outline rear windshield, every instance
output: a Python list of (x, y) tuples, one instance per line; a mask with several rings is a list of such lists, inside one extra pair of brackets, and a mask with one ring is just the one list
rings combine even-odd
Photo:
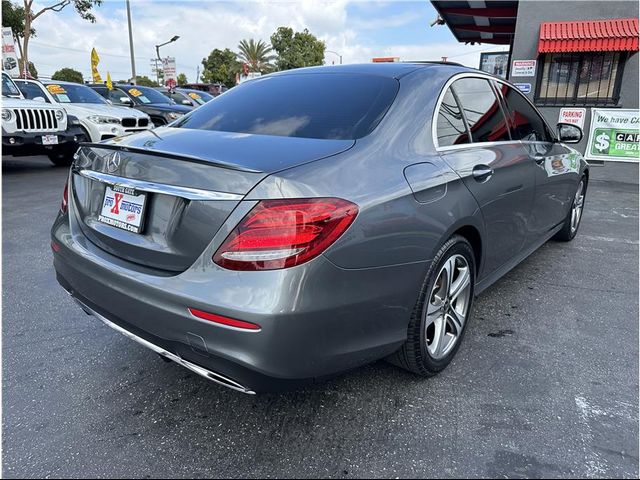
[(395, 79), (369, 75), (345, 74), (294, 74), (267, 77), (251, 81), (233, 88), (174, 123), (174, 127), (232, 132), (321, 139), (358, 139), (370, 133), (378, 124), (395, 98), (399, 86)]

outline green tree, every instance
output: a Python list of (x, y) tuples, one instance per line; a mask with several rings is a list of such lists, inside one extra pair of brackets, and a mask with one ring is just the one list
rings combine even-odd
[[(29, 62), (28, 68), (30, 76), (33, 78), (37, 79), (38, 77), (38, 73), (36, 68), (33, 63), (34, 62)], [(18, 59), (18, 63), (20, 72), (23, 72), (23, 64), (21, 59)]]
[(228, 48), (223, 50), (217, 49), (212, 50), (208, 57), (202, 60), (203, 70), (201, 77), (202, 81), (208, 83), (220, 83), (230, 88), (235, 85), (236, 75), (240, 70), (240, 63), (237, 61), (236, 54)]
[[(24, 8), (8, 0), (2, 0), (2, 26), (12, 28), (13, 34), (16, 39), (21, 39), (24, 35), (25, 12)], [(36, 31), (32, 27), (30, 30), (30, 35), (35, 37)]]
[(272, 48), (277, 52), (276, 69), (281, 70), (320, 65), (324, 63), (325, 43), (319, 40), (306, 29), (301, 32), (294, 32), (292, 28), (286, 27), (279, 27), (271, 37)]
[(178, 86), (182, 86), (188, 83), (188, 80), (185, 74), (183, 73), (181, 73), (177, 75), (177, 80), (176, 78), (177, 84)]
[(239, 49), (238, 58), (241, 62), (248, 65), (249, 71), (256, 72), (266, 73), (272, 70), (273, 67), (270, 62), (276, 57), (270, 53), (274, 50), (274, 49), (265, 42), (260, 39), (257, 43), (252, 39), (247, 40), (243, 40), (239, 43), (238, 48)]
[(70, 68), (62, 68), (54, 73), (51, 78), (52, 80), (65, 81), (79, 83), (83, 84), (83, 77), (82, 73), (74, 69)]
[(136, 76), (136, 84), (142, 86), (155, 87), (159, 86), (157, 82), (153, 80), (146, 76)]
[(23, 0), (24, 4), (23, 12), (22, 46), (22, 59), (25, 64), (29, 65), (28, 54), (29, 40), (32, 34), (33, 29), (32, 25), (35, 20), (48, 11), (59, 12), (69, 5), (73, 5), (75, 11), (79, 14), (82, 19), (95, 23), (96, 19), (92, 12), (92, 7), (101, 5), (102, 0), (54, 0), (48, 5), (43, 7), (36, 11), (32, 9), (34, 0)]

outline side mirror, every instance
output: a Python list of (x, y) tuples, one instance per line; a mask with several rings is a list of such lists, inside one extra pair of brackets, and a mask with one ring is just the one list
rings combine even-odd
[(44, 103), (46, 103), (46, 99), (45, 98), (41, 96), (36, 96), (38, 97), (34, 97), (33, 100), (36, 101)]
[(194, 105), (192, 101), (185, 99), (183, 101), (182, 99), (182, 104), (188, 106), (192, 106)]
[(567, 123), (557, 123), (557, 135), (560, 142), (573, 144), (578, 143), (582, 140), (583, 136), (583, 132), (581, 128), (575, 125)]
[(128, 97), (124, 96), (126, 97), (120, 97), (120, 99), (119, 99), (122, 104), (129, 105), (129, 106), (133, 105), (133, 104), (132, 100)]

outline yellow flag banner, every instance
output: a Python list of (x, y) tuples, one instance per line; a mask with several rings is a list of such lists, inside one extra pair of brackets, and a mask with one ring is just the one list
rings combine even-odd
[(91, 65), (93, 80), (94, 83), (102, 83), (102, 79), (97, 69), (98, 64), (100, 60), (100, 59), (95, 48), (93, 48), (91, 52)]
[(107, 74), (106, 85), (109, 90), (112, 90), (113, 88), (112, 80), (111, 79), (110, 74), (108, 71)]

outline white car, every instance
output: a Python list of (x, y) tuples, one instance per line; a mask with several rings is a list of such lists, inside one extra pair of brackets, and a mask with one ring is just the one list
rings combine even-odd
[(94, 142), (147, 130), (153, 128), (149, 116), (142, 112), (131, 108), (114, 106), (92, 89), (84, 85), (70, 82), (48, 81), (43, 82), (19, 79), (14, 81), (26, 98), (42, 102), (60, 104), (65, 109), (67, 113), (76, 116), (92, 142)]
[(69, 165), (79, 142), (84, 141), (85, 137), (74, 116), (66, 114), (65, 110), (58, 104), (47, 105), (41, 102), (24, 99), (14, 82), (6, 73), (2, 71), (2, 137), (3, 155), (11, 155), (15, 157), (35, 155), (47, 155), (55, 165), (64, 166)]

